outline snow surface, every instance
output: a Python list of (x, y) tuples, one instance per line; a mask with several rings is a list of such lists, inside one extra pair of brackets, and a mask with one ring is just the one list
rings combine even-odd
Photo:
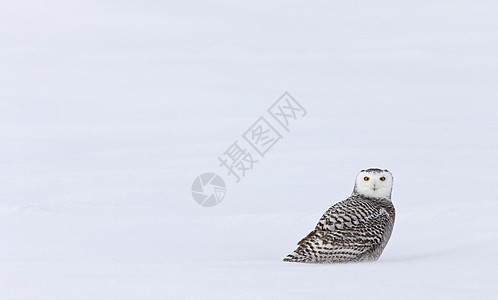
[[(242, 1), (46, 1), (4, 0), (0, 14), (0, 299), (386, 299), (496, 299), (498, 295), (498, 157), (498, 1)], [(369, 167), (388, 168), (395, 176), (393, 198), (398, 215), (392, 237), (380, 260), (374, 263), (334, 265), (306, 265), (280, 262), (283, 257), (295, 249), (296, 242), (310, 231), (326, 208), (350, 195), (357, 171)], [(217, 158), (255, 122), (286, 89), (308, 110), (308, 115), (299, 121), (237, 185), (218, 165)], [(221, 204), (212, 208), (201, 207), (191, 198), (190, 189), (195, 176), (210, 171), (224, 176), (228, 194)]]

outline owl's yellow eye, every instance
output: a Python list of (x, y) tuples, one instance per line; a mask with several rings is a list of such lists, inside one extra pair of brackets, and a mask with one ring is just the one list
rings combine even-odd
[(387, 178), (383, 177), (378, 178), (381, 180), (379, 181), (385, 181), (385, 179)]
[(371, 179), (368, 177), (364, 177), (364, 181), (369, 181)]

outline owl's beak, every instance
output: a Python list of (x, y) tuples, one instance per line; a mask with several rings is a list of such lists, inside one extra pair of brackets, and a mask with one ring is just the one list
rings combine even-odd
[(374, 183), (373, 188), (373, 190), (376, 191), (376, 185)]

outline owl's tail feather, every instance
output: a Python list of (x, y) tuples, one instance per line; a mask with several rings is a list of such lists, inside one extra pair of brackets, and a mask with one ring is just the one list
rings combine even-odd
[(282, 260), (285, 262), (296, 262), (307, 263), (311, 262), (311, 261), (310, 257), (308, 257), (302, 254), (300, 254), (294, 251)]

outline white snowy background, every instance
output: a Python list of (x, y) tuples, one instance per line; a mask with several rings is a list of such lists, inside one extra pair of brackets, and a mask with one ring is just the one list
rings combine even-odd
[[(0, 299), (386, 299), (496, 299), (498, 294), (498, 1), (153, 1), (46, 1), (2, 0), (0, 16)], [(380, 260), (374, 263), (335, 265), (306, 265), (281, 262), (329, 206), (349, 196), (358, 170), (370, 167), (388, 168), (395, 176), (393, 201), (398, 213), (393, 235)], [(286, 89), (309, 111), (307, 117), (300, 119), (238, 185), (218, 166), (217, 158), (253, 124)], [(227, 196), (219, 206), (202, 208), (191, 198), (190, 189), (195, 176), (209, 171), (221, 174), (227, 184)]]

